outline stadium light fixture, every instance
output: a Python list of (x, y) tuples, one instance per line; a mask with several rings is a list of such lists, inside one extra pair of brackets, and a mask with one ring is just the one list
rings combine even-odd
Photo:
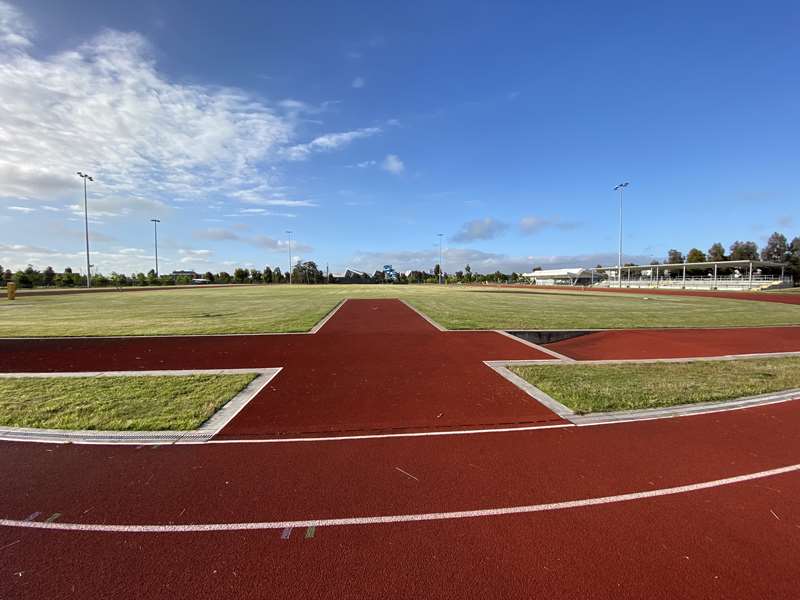
[(614, 187), (614, 191), (619, 191), (620, 195), (619, 208), (619, 237), (618, 260), (618, 288), (622, 287), (621, 271), (622, 267), (622, 251), (623, 245), (622, 236), (623, 228), (622, 230), (623, 218), (623, 199), (624, 189), (629, 186), (629, 182), (623, 182)]
[(86, 287), (91, 288), (91, 271), (90, 258), (89, 241), (88, 218), (87, 184), (87, 180), (93, 182), (94, 180), (91, 176), (82, 172), (78, 171), (77, 175), (83, 179), (84, 185), (84, 201), (85, 223), (85, 234), (86, 256), (87, 274)]
[(161, 223), (159, 219), (150, 219), (154, 224), (154, 237), (155, 259), (155, 268), (156, 278), (160, 277), (159, 276), (158, 252), (158, 248), (157, 223)]

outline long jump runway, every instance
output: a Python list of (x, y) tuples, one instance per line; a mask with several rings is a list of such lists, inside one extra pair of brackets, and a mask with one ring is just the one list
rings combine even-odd
[[(135, 447), (0, 442), (0, 598), (584, 598), (796, 598), (800, 569), (800, 412), (795, 402), (697, 416), (577, 428), (563, 423), (545, 409), (532, 404), (481, 361), (547, 358), (537, 350), (495, 333), (440, 332), (399, 302), (348, 301), (317, 335), (0, 342), (0, 371), (17, 371), (285, 366), (272, 389), (261, 394), (223, 432), (222, 443)], [(291, 432), (332, 431), (330, 420), (341, 429), (408, 429), (440, 433), (449, 427), (514, 422), (539, 423), (540, 428), (461, 435), (344, 439), (261, 444), (256, 437)]]

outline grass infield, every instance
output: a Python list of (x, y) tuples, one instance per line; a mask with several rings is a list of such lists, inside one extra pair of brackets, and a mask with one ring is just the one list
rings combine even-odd
[(595, 365), (577, 364), (553, 366), (543, 365), (510, 367), (513, 372), (579, 414), (623, 410), (655, 408), (704, 402), (722, 401), (791, 389), (800, 387), (800, 357), (783, 357), (779, 358), (724, 361), (701, 361), (685, 363), (635, 363)]
[(0, 337), (268, 333), (308, 331), (344, 298), (401, 298), (449, 329), (551, 329), (800, 325), (800, 305), (690, 296), (624, 294), (521, 288), (502, 289), (459, 286), (413, 285), (320, 285), (316, 286), (254, 285), (228, 288), (205, 288), (84, 294), (21, 296), (14, 301), (0, 299)]
[(75, 377), (29, 378), (0, 378), (0, 426), (84, 430), (156, 431), (161, 430), (189, 430), (197, 428), (252, 381), (257, 374), (215, 375)]

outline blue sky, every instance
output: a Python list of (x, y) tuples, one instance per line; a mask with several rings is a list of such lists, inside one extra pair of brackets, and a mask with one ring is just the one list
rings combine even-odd
[(286, 229), (294, 230), (295, 255), (338, 271), (350, 266), (372, 270), (390, 262), (398, 269), (431, 267), (438, 257), (437, 232), (445, 233), (445, 268), (452, 272), (468, 262), (478, 271), (529, 270), (531, 266), (616, 263), (617, 199), (612, 186), (627, 179), (624, 246), (630, 260), (662, 259), (668, 250), (754, 239), (761, 246), (772, 231), (800, 235), (800, 110), (800, 6), (790, 2), (671, 2), (662, 6), (633, 2), (349, 3), (149, 2), (0, 2), (0, 266), (82, 265), (82, 187), (74, 171), (86, 170), (98, 179), (89, 189), (93, 261), (102, 272), (148, 270), (153, 262), (151, 218), (161, 218), (159, 253), (163, 269), (286, 266)]

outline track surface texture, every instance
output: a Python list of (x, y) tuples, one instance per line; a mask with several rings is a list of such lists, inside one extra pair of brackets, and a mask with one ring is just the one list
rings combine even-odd
[(767, 327), (761, 328), (705, 329), (614, 330), (598, 332), (545, 345), (547, 348), (578, 360), (629, 359), (672, 358), (731, 355), (742, 354), (789, 352), (800, 351), (800, 327)]
[(483, 360), (548, 359), (552, 357), (494, 332), (441, 332), (398, 300), (348, 300), (316, 335), (288, 335), (56, 340), (0, 340), (0, 371), (65, 371), (110, 370), (284, 367), (280, 374), (223, 430), (222, 436), (237, 437), (332, 432), (360, 432), (382, 430), (458, 427), (561, 422), (558, 417), (483, 364)]
[(542, 286), (493, 284), (476, 286), (481, 288), (488, 287), (494, 287), (508, 289), (525, 289), (533, 292), (538, 291), (545, 292), (549, 290), (595, 292), (653, 295), (692, 296), (716, 298), (757, 301), (790, 304), (800, 304), (800, 294), (795, 293), (730, 291), (665, 289), (653, 288), (619, 288), (611, 287), (605, 288), (578, 286)]
[[(449, 425), (542, 417), (545, 427), (513, 432), (275, 443), (243, 442), (177, 446), (90, 446), (0, 442), (0, 519), (90, 525), (222, 525), (483, 510), (561, 502), (657, 490), (746, 475), (800, 463), (800, 409), (796, 402), (697, 416), (586, 427), (563, 426), (551, 413), (532, 405), (480, 361), (543, 358), (537, 350), (495, 333), (441, 333), (399, 302), (349, 300), (317, 335), (115, 340), (21, 340), (0, 342), (0, 371), (17, 371), (285, 366), (273, 389), (254, 401), (230, 425), (233, 438), (286, 429), (308, 431), (338, 421), (340, 427), (417, 427), (437, 431), (444, 410)], [(0, 598), (755, 598), (796, 598), (800, 544), (800, 472), (792, 472), (683, 493), (540, 512), (424, 521), (247, 530), (141, 533), (0, 527)], [(700, 355), (708, 337), (697, 334), (689, 355)]]

